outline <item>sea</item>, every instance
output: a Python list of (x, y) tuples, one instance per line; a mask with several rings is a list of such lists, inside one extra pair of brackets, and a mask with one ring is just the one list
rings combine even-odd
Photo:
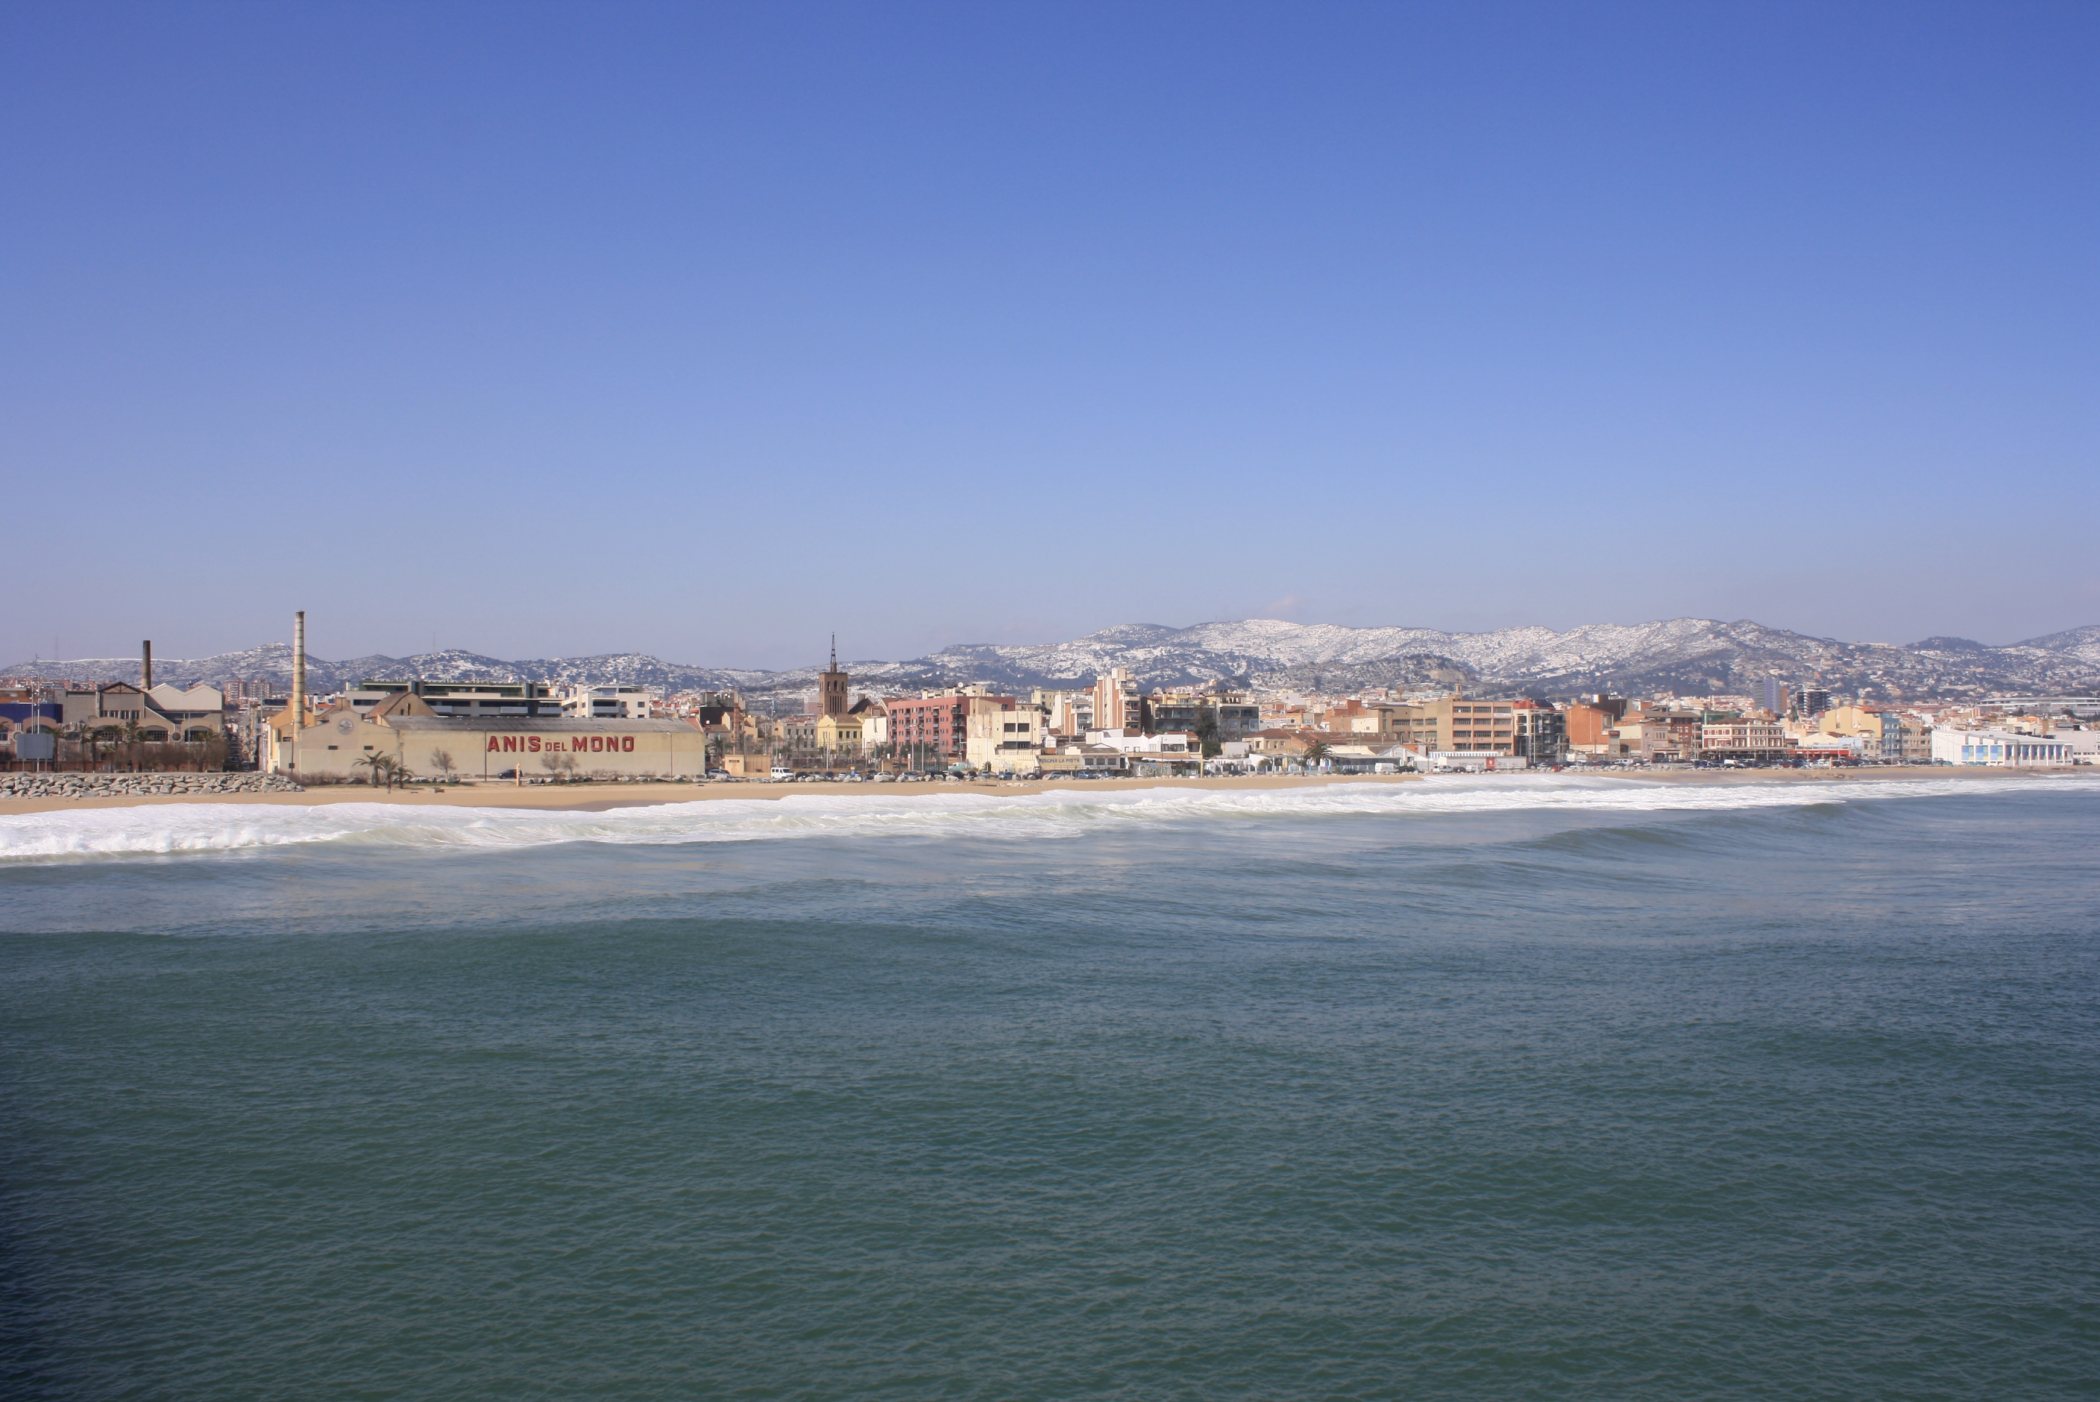
[(1506, 774), (1300, 789), (833, 794), (584, 812), (169, 805), (0, 818), (0, 1394), (10, 1399), (2093, 1398), (2100, 1383), (2100, 782), (2037, 778), (1687, 784)]

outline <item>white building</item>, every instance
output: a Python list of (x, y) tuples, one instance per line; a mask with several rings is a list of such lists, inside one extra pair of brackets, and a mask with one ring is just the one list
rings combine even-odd
[(1045, 710), (1047, 729), (1052, 734), (1062, 736), (1082, 735), (1094, 726), (1094, 693), (1090, 690), (1068, 690), (1036, 689), (1031, 694), (1031, 701)]
[(982, 699), (968, 707), (964, 759), (973, 768), (997, 774), (1031, 776), (1041, 771), (1040, 756), (1045, 737), (1045, 711), (1030, 703), (1003, 707)]
[(647, 719), (654, 715), (662, 695), (656, 689), (629, 685), (579, 685), (560, 687), (557, 692), (563, 716), (573, 718), (596, 719)]
[(1529, 762), (1526, 757), (1506, 755), (1499, 750), (1474, 750), (1433, 750), (1427, 757), (1428, 766), (1436, 772), (1461, 772), (1472, 773), (1522, 770), (1528, 768)]
[[(1813, 762), (1831, 762), (1858, 763), (1869, 756), (1869, 738), (1861, 735), (1844, 736), (1812, 733), (1802, 736), (1794, 742), (1794, 751), (1800, 758)], [(1874, 757), (1879, 757), (1879, 739), (1872, 740)]]
[(1149, 736), (1129, 729), (1099, 729), (1086, 732), (1085, 745), (1107, 748), (1130, 756), (1185, 755), (1197, 750), (1199, 746), (1195, 736), (1187, 732), (1165, 732)]
[(1935, 763), (2004, 767), (2019, 766), (2064, 766), (2074, 762), (2073, 745), (2057, 737), (2024, 735), (2002, 730), (1976, 730), (1936, 727), (1932, 732), (1932, 756)]

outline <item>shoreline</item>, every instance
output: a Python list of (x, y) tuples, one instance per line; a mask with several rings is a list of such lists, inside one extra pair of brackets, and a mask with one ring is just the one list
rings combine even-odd
[[(591, 812), (693, 802), (784, 799), (812, 795), (868, 798), (964, 794), (1014, 797), (1056, 791), (1257, 791), (1368, 784), (1395, 785), (1458, 779), (1522, 783), (1551, 772), (1513, 771), (1494, 775), (1246, 775), (1175, 778), (1046, 779), (913, 784), (724, 782), (686, 783), (465, 784), (384, 791), (349, 785), (320, 787), (293, 793), (126, 795), (86, 798), (0, 799), (0, 816), (183, 804), (294, 806), (370, 803), (429, 808), (514, 809)], [(2100, 779), (2100, 769), (1959, 767), (1918, 765), (1849, 769), (1694, 770), (1567, 769), (1557, 776), (1631, 783), (1714, 785), (1887, 782), (1919, 779), (1973, 781), (2008, 778), (2071, 781)]]

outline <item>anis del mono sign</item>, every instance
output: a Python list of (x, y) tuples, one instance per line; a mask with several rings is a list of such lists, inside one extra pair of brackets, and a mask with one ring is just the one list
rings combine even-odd
[(568, 737), (532, 735), (491, 735), (487, 738), (486, 753), (633, 753), (636, 748), (636, 737), (631, 735), (619, 736), (593, 735)]

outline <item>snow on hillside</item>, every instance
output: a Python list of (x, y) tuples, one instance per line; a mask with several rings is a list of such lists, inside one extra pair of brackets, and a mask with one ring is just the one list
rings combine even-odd
[[(1074, 640), (1038, 645), (966, 644), (913, 660), (849, 662), (857, 690), (903, 692), (980, 680), (1005, 688), (1082, 684), (1119, 665), (1148, 685), (1191, 684), (1218, 679), (1254, 687), (1340, 691), (1395, 686), (1452, 686), (1563, 697), (1587, 690), (1749, 691), (1767, 674), (1802, 682), (1816, 677), (1834, 690), (1892, 699), (1975, 696), (2006, 690), (2068, 690), (2100, 687), (2100, 626), (2069, 630), (2001, 648), (1943, 636), (1904, 646), (1838, 641), (1737, 621), (1678, 618), (1631, 625), (1597, 624), (1564, 630), (1524, 627), (1472, 633), (1401, 627), (1358, 628), (1267, 619), (1209, 622), (1182, 629), (1152, 624), (1119, 625)], [(309, 658), (309, 684), (321, 692), (367, 678), (521, 680), (658, 686), (673, 690), (736, 687), (754, 695), (789, 698), (814, 686), (816, 666), (775, 671), (693, 667), (638, 653), (509, 660), (454, 649), (397, 657), (377, 655), (339, 661)], [(275, 644), (207, 658), (157, 660), (156, 678), (180, 683), (250, 679), (288, 685), (291, 649)], [(136, 658), (107, 658), (14, 664), (8, 675), (83, 680), (135, 679)]]

